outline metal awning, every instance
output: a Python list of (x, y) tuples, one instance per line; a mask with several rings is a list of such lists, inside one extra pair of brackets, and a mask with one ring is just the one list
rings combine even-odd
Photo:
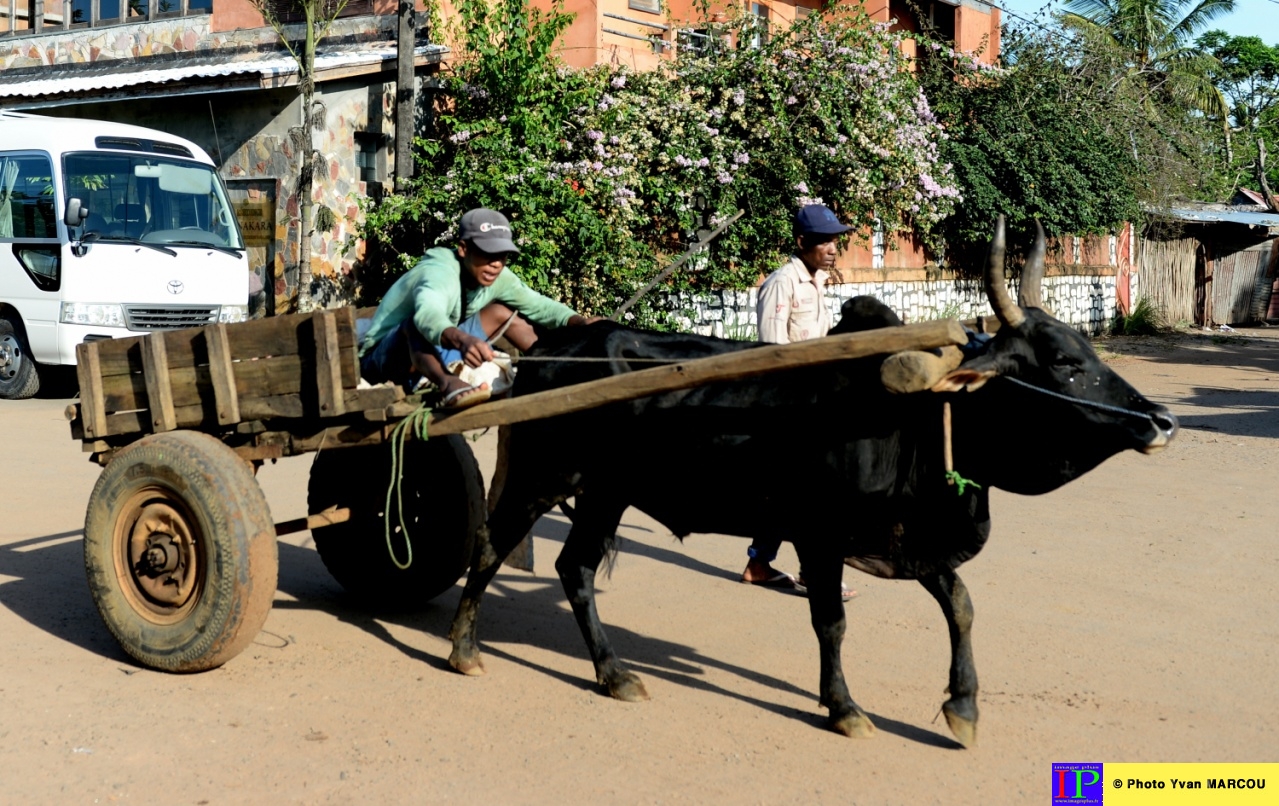
[[(297, 84), (298, 66), (290, 54), (276, 52), (230, 61), (224, 56), (202, 56), (165, 63), (172, 66), (156, 67), (133, 60), (108, 61), (93, 65), (57, 66), (34, 70), (24, 75), (0, 75), (0, 107), (30, 109), (127, 98), (132, 99), (158, 95), (168, 97), (293, 86)], [(394, 42), (380, 42), (353, 49), (337, 49), (317, 52), (315, 67), (317, 82), (381, 72), (392, 69), (397, 47)], [(439, 62), (448, 51), (444, 45), (429, 44), (415, 47), (414, 58), (417, 66)]]
[(1154, 211), (1157, 215), (1174, 220), (1189, 223), (1231, 223), (1257, 227), (1279, 228), (1279, 214), (1259, 212), (1187, 208), (1173, 208), (1168, 210)]

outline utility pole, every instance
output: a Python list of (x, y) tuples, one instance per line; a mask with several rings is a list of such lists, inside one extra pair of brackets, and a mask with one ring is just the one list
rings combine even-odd
[(396, 87), (395, 162), (396, 188), (401, 189), (413, 174), (412, 146), (415, 129), (414, 55), (416, 41), (415, 18), (415, 0), (398, 0), (398, 29), (397, 58), (398, 74)]

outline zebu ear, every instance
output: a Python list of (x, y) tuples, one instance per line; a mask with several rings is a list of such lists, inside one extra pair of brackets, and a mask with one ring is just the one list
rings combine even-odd
[(946, 375), (930, 389), (934, 392), (947, 392), (976, 391), (990, 379), (997, 376), (998, 372), (993, 369), (984, 370), (973, 368), (962, 367)]
[(930, 388), (932, 392), (949, 392), (974, 391), (978, 389), (989, 380), (999, 374), (998, 360), (994, 357), (987, 354), (967, 362), (945, 375)]

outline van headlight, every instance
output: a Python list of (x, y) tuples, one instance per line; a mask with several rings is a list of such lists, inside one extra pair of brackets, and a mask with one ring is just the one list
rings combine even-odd
[(220, 311), (218, 321), (221, 323), (239, 323), (247, 320), (248, 316), (248, 305), (222, 305)]
[(60, 312), (60, 323), (112, 327), (125, 327), (126, 324), (121, 304), (110, 304), (62, 302)]

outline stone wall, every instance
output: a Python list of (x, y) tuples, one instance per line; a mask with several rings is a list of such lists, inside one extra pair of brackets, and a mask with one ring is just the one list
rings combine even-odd
[[(219, 32), (211, 31), (211, 16), (200, 15), (68, 31), (54, 30), (0, 40), (0, 70), (44, 67), (174, 55), (212, 55), (216, 52), (226, 52), (229, 59), (252, 56), (263, 49), (274, 49), (280, 41), (273, 30), (266, 27)], [(329, 44), (345, 39), (362, 39), (374, 34), (393, 37), (395, 17), (362, 16), (338, 20), (324, 41)], [(151, 63), (156, 67), (163, 66), (163, 59)]]
[[(992, 313), (980, 282), (951, 280), (927, 282), (884, 282), (834, 284), (827, 287), (825, 298), (835, 323), (840, 319), (840, 307), (845, 300), (862, 294), (876, 297), (894, 310), (907, 324), (941, 318), (969, 319)], [(1089, 336), (1101, 335), (1116, 315), (1116, 277), (1112, 274), (1097, 273), (1049, 276), (1045, 279), (1042, 291), (1043, 302), (1057, 318)], [(757, 338), (756, 319), (757, 288), (746, 291), (724, 291), (673, 298), (669, 302), (677, 311), (675, 319), (681, 329), (709, 335), (750, 340)]]

